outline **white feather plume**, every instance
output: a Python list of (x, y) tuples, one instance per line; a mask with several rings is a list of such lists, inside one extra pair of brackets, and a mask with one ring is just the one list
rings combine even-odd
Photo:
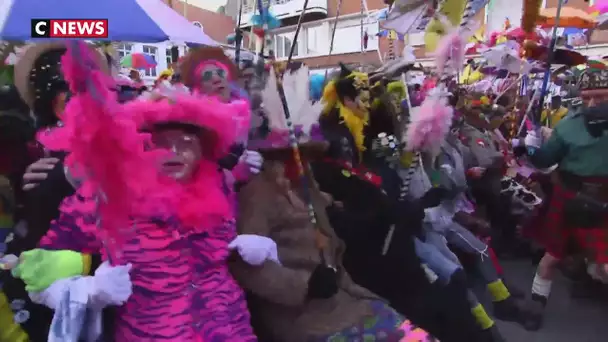
[[(294, 126), (302, 126), (303, 133), (309, 135), (312, 126), (317, 123), (323, 107), (320, 102), (313, 104), (310, 99), (309, 76), (309, 69), (303, 65), (300, 69), (291, 73), (287, 72), (283, 78), (283, 88), (288, 106), (291, 121)], [(287, 128), (285, 116), (279, 94), (274, 70), (271, 67), (271, 72), (265, 88), (262, 93), (264, 106), (269, 122), (271, 129), (286, 130)]]
[(262, 101), (265, 113), (269, 122), (270, 129), (275, 130), (283, 130), (287, 129), (286, 119), (278, 89), (277, 81), (274, 68), (270, 68), (270, 74), (262, 91)]

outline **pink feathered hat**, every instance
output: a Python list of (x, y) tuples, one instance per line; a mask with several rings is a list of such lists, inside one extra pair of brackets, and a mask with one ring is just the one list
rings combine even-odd
[(205, 151), (212, 152), (205, 156), (214, 159), (218, 159), (227, 153), (231, 145), (235, 143), (237, 136), (238, 128), (232, 115), (239, 110), (238, 104), (226, 103), (221, 102), (214, 98), (180, 93), (168, 94), (154, 93), (149, 97), (125, 104), (127, 110), (132, 113), (137, 126), (143, 131), (151, 131), (158, 128), (169, 127), (182, 127), (188, 129), (194, 128), (199, 135)]

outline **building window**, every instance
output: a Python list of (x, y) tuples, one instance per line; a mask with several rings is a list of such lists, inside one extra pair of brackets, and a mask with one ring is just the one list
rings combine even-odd
[(319, 27), (310, 27), (305, 30), (306, 40), (306, 54), (309, 55), (314, 55), (319, 54)]
[[(158, 60), (157, 56), (158, 52), (157, 48), (153, 46), (144, 45), (143, 48), (143, 53), (150, 56), (156, 61)], [(156, 77), (157, 73), (156, 66), (152, 68), (150, 68), (145, 70), (144, 73), (145, 76)]]
[(132, 44), (127, 44), (121, 43), (116, 45), (116, 49), (118, 53), (119, 60), (128, 55), (131, 54), (133, 46)]
[(168, 68), (171, 67), (173, 62), (174, 62), (172, 58), (172, 52), (171, 54), (172, 49), (171, 48), (167, 48), (165, 52), (166, 60), (166, 64)]
[[(288, 58), (292, 45), (293, 41), (286, 33), (285, 35), (276, 35), (275, 38), (274, 50), (276, 58), (280, 59), (281, 58)], [(295, 48), (293, 56), (295, 57), (299, 55), (298, 47), (298, 43), (296, 42)]]
[[(338, 22), (335, 34), (333, 50), (333, 54), (356, 53), (361, 52), (362, 39), (361, 32), (361, 19), (346, 19)], [(378, 39), (373, 39), (378, 32), (379, 27), (378, 23), (363, 23), (363, 32), (367, 31), (369, 39), (368, 42), (367, 51), (373, 51), (379, 49)], [(331, 38), (330, 32), (327, 37)]]

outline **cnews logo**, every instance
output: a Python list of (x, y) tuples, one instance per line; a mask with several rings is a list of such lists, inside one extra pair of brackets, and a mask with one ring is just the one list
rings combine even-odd
[(85, 39), (108, 38), (108, 19), (31, 19), (31, 38), (80, 38)]

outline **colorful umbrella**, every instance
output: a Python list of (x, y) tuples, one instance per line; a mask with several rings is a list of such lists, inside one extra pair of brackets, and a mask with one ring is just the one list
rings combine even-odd
[(540, 9), (540, 13), (536, 23), (544, 28), (565, 27), (577, 28), (584, 29), (595, 28), (596, 24), (595, 18), (583, 10), (570, 7), (562, 7), (559, 18), (557, 27), (556, 24), (557, 8), (552, 8)]
[(602, 61), (598, 60), (587, 60), (586, 65), (588, 68), (592, 69), (601, 70), (605, 70), (607, 69), (607, 65)]
[[(555, 50), (552, 63), (554, 65), (566, 65), (573, 66), (587, 63), (587, 57), (576, 51), (570, 49), (560, 48)], [(548, 59), (549, 50), (548, 46), (535, 45), (537, 46), (528, 46), (526, 49), (526, 57), (540, 61), (544, 61)]]
[(147, 69), (154, 68), (157, 64), (153, 57), (146, 54), (140, 53), (134, 53), (126, 56), (120, 61), (121, 66), (125, 68), (142, 69)]
[(71, 0), (8, 0), (2, 2), (2, 11), (0, 11), (0, 40), (9, 41), (31, 41), (31, 18), (90, 19), (108, 19), (108, 41), (155, 42), (171, 41), (175, 43), (189, 43), (215, 46), (219, 44), (177, 12), (172, 9), (162, 1), (142, 0), (113, 0), (93, 1)]

